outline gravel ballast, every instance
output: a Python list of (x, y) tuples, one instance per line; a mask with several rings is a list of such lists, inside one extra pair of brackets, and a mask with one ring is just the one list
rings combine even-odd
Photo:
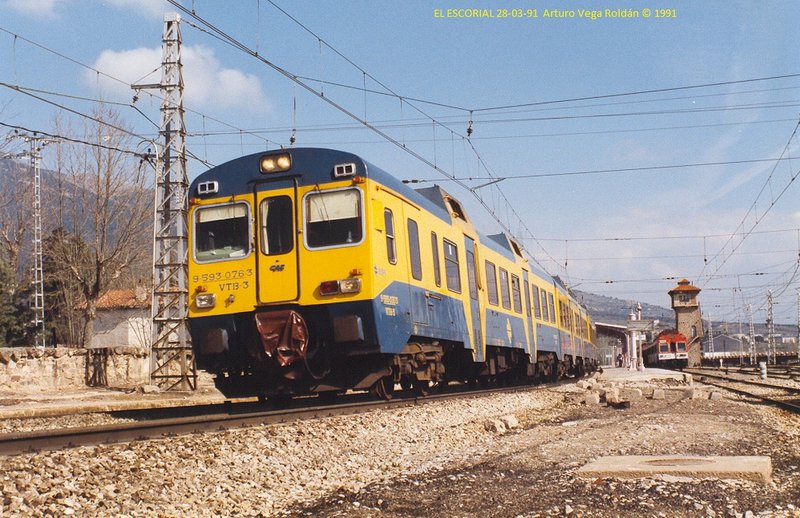
[[(630, 408), (619, 410), (602, 404), (586, 405), (586, 392), (611, 388), (593, 384), (583, 390), (571, 385), (431, 403), (414, 407), (214, 433), (15, 456), (1, 459), (2, 515), (157, 516), (213, 515), (417, 516), (745, 516), (749, 513), (796, 517), (800, 490), (800, 419), (784, 412), (744, 402), (726, 394), (721, 400), (685, 398), (685, 388), (671, 381), (621, 385), (621, 390), (641, 389), (642, 397), (631, 402)], [(581, 480), (574, 471), (599, 455), (696, 454), (701, 455), (769, 455), (773, 463), (773, 483), (767, 488), (739, 481), (646, 479), (620, 481), (612, 479)], [(665, 400), (650, 400), (654, 387), (665, 391)]]

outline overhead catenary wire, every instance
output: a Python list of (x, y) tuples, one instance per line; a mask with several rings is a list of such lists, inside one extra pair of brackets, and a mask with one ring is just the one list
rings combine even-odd
[(121, 153), (131, 155), (141, 159), (146, 159), (148, 154), (126, 149), (95, 142), (91, 142), (65, 135), (41, 130), (34, 130), (24, 126), (14, 124), (10, 124), (0, 121), (0, 126), (33, 134), (38, 134), (55, 139), (63, 140), (74, 143)]
[[(362, 120), (353, 112), (333, 100), (328, 96), (324, 96), (295, 75), (260, 55), (235, 38), (198, 15), (194, 10), (190, 11), (175, 0), (167, 0), (174, 6), (189, 16), (201, 23), (220, 40), (260, 61), (293, 82), (347, 116), (359, 122), (416, 159), (447, 178), (453, 179), (453, 175), (437, 165), (434, 157), (433, 161), (425, 157), (416, 151), (406, 146), (396, 139), (378, 128), (366, 120)], [(506, 223), (502, 222), (489, 208), (485, 200), (466, 185), (457, 181), (457, 184), (474, 195), (474, 196), (504, 230), (511, 234), (511, 230)], [(454, 131), (432, 119), (435, 125), (438, 124), (450, 131)], [(190, 26), (203, 30), (202, 28), (190, 23)], [(370, 76), (376, 83), (384, 85)], [(366, 78), (366, 72), (361, 69)]]
[[(132, 89), (135, 85), (105, 72), (56, 50), (4, 28), (0, 26), (0, 31), (13, 36), (15, 41), (19, 39), (29, 44), (90, 71), (96, 74)], [(248, 131), (217, 118), (185, 106), (184, 111), (203, 117), (238, 131), (250, 134)], [(130, 107), (141, 115), (152, 124), (159, 128), (159, 125), (143, 113), (136, 105), (136, 96), (130, 103), (113, 102), (114, 105)], [(89, 98), (54, 92), (41, 90), (42, 93), (85, 100), (92, 100)], [(137, 92), (144, 92), (150, 97), (163, 103), (164, 99), (156, 93), (143, 89), (138, 89)], [(260, 135), (253, 133), (251, 134), (268, 144), (277, 147), (281, 146), (277, 143)], [(194, 154), (188, 153), (191, 158), (198, 160), (206, 166), (214, 165), (197, 158)], [(19, 87), (20, 91), (25, 90), (33, 93), (37, 90), (29, 87)], [(160, 69), (161, 65), (160, 66), (142, 77), (146, 77)], [(102, 100), (94, 100), (98, 102), (105, 102)]]
[[(131, 131), (126, 128), (119, 126), (89, 114), (84, 113), (74, 109), (53, 101), (6, 83), (0, 81), (0, 86), (22, 93), (40, 101), (53, 106), (62, 110), (97, 123), (103, 126), (111, 128), (138, 139), (146, 141), (151, 141), (153, 139)], [(207, 166), (212, 166), (192, 153), (187, 151), (188, 156), (202, 163)]]
[[(770, 183), (781, 160), (776, 160), (774, 165), (769, 175), (756, 196), (756, 198), (747, 211), (734, 232), (730, 237), (722, 246), (717, 253), (712, 256), (712, 262), (724, 255), (712, 273), (706, 275), (705, 272), (708, 265), (704, 266), (700, 276), (703, 279), (702, 284), (704, 286), (710, 282), (738, 249), (783, 196), (800, 173), (800, 168), (795, 172), (792, 173), (787, 183), (779, 193), (777, 197), (774, 196), (764, 212), (760, 216), (755, 213), (758, 202)], [(725, 254), (725, 248), (729, 245), (740, 230), (744, 228), (748, 219), (751, 214), (755, 216), (755, 221), (749, 229), (745, 231), (740, 241), (733, 247), (729, 253)], [(797, 134), (798, 128), (800, 128), (800, 120), (798, 120), (778, 159), (781, 159), (790, 152), (790, 147)]]
[[(536, 178), (565, 177), (571, 176), (594, 175), (614, 173), (621, 173), (647, 171), (658, 171), (670, 169), (679, 169), (731, 165), (772, 162), (784, 160), (789, 160), (788, 158), (778, 157), (777, 158), (749, 159), (698, 163), (663, 165), (658, 165), (624, 168), (604, 169), (560, 172), (548, 173), (536, 173), (507, 176), (483, 177), (462, 177), (456, 179), (462, 181), (480, 181), (492, 179), (496, 181), (507, 180), (518, 180)], [(410, 180), (403, 180), (407, 183), (424, 183), (432, 181), (424, 179), (414, 179)]]

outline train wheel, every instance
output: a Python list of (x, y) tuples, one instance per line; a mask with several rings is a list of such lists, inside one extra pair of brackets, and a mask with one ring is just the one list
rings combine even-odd
[(420, 380), (415, 378), (413, 384), (413, 391), (415, 396), (420, 397), (424, 397), (428, 395), (430, 391), (430, 380)]
[(549, 381), (555, 383), (560, 379), (561, 375), (561, 362), (556, 362), (550, 365), (550, 372)]
[(374, 397), (388, 401), (392, 399), (394, 392), (394, 379), (390, 376), (386, 376), (377, 380), (370, 389), (370, 392)]
[(412, 379), (410, 375), (402, 375), (400, 381), (401, 389), (410, 396), (411, 394), (413, 383)]

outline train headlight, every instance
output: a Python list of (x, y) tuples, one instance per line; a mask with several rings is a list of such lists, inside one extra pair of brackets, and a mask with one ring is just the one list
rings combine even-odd
[(196, 296), (195, 302), (197, 307), (204, 309), (209, 309), (215, 307), (216, 301), (216, 295), (212, 293), (201, 293)]
[(291, 167), (291, 156), (288, 152), (283, 154), (273, 155), (268, 155), (261, 158), (260, 163), (260, 169), (262, 173), (274, 173), (288, 171)]
[(357, 278), (350, 278), (339, 281), (339, 288), (341, 293), (356, 293), (360, 292), (361, 288), (361, 279)]

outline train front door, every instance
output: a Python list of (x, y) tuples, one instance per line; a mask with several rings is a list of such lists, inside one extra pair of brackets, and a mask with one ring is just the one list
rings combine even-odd
[(295, 301), (300, 297), (300, 278), (298, 226), (297, 185), (296, 179), (291, 178), (262, 182), (254, 187), (256, 242), (257, 251), (256, 270), (258, 304), (274, 304)]

